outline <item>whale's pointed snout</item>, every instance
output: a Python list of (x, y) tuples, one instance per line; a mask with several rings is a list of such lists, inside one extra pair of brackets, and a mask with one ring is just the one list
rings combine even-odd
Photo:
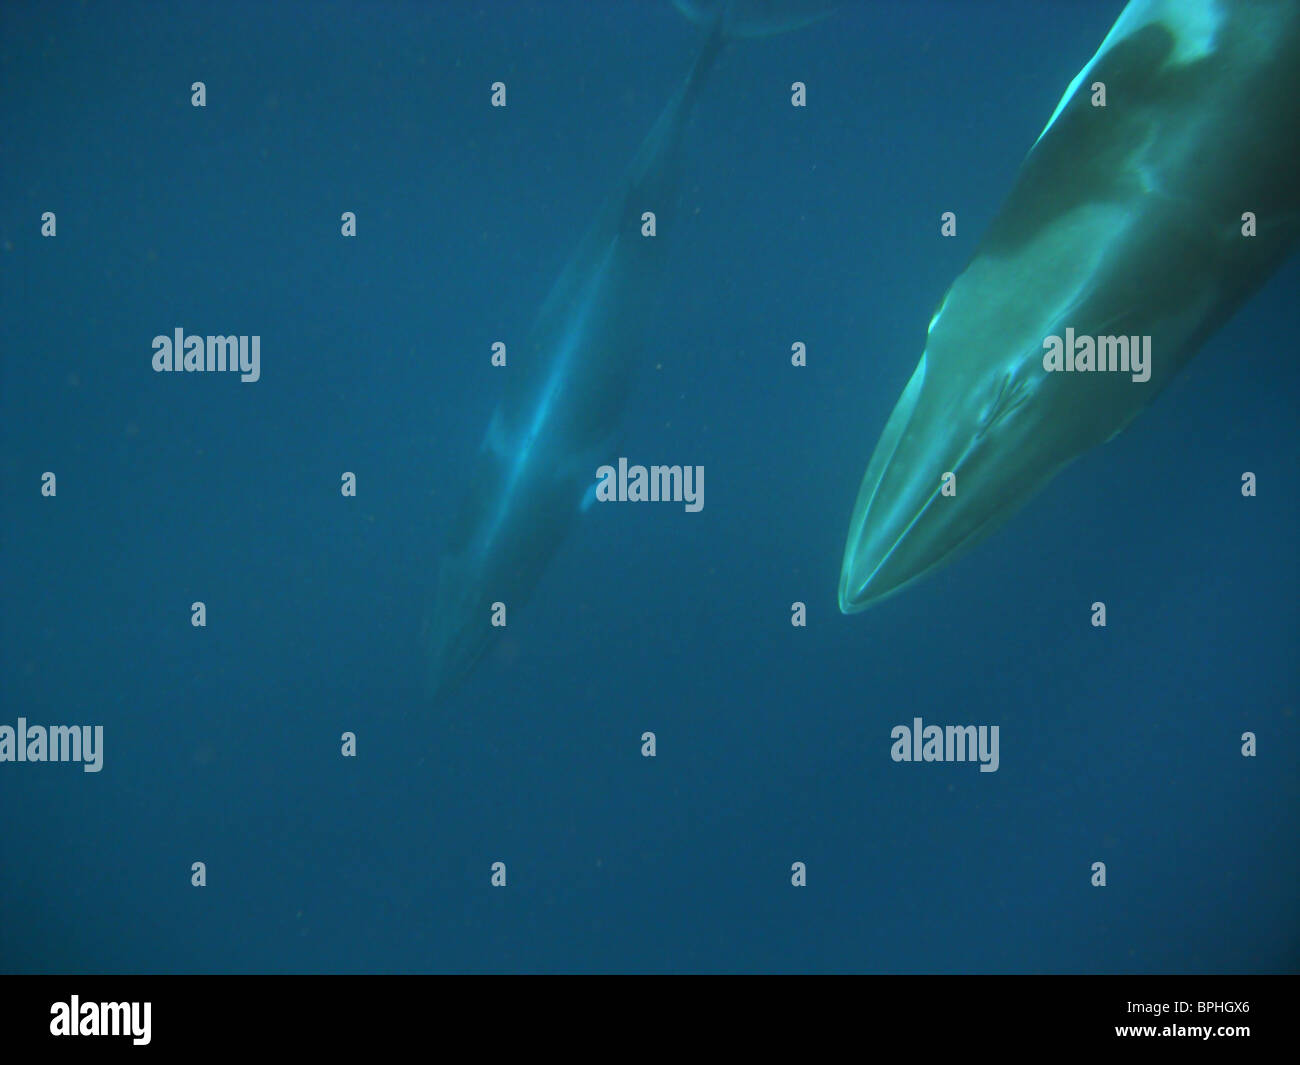
[(910, 558), (918, 538), (908, 539), (908, 530), (927, 507), (921, 480), (899, 475), (908, 452), (914, 447), (905, 443), (916, 435), (912, 424), (926, 377), (926, 360), (924, 355), (894, 409), (877, 444), (861, 484), (850, 525), (843, 559), (838, 596), (840, 610), (846, 614), (856, 613), (899, 589), (916, 576), (916, 561)]
[(458, 690), (490, 647), (490, 602), (478, 587), (483, 578), (470, 559), (458, 552), (444, 555), (439, 567), (437, 589), (432, 608), (425, 620), (422, 637), (428, 668), (425, 679), (425, 693), (432, 703), (441, 703)]
[(1032, 375), (1008, 367), (1025, 364), (1003, 359), (969, 374), (954, 374), (950, 360), (936, 360), (924, 354), (887, 422), (863, 476), (848, 532), (838, 591), (839, 608), (846, 614), (857, 613), (897, 592), (982, 540), (1006, 520), (1061, 464), (1063, 456), (1050, 440), (1032, 440), (1038, 416), (1030, 399), (1040, 384)]
[(977, 506), (959, 505), (950, 493), (956, 468), (973, 456), (973, 443), (979, 439), (978, 426), (966, 426), (962, 404), (945, 402), (931, 380), (927, 388), (927, 360), (924, 354), (894, 409), (872, 455), (856, 501), (845, 548), (838, 593), (840, 611), (848, 614), (857, 613), (897, 592), (959, 551), (984, 522)]

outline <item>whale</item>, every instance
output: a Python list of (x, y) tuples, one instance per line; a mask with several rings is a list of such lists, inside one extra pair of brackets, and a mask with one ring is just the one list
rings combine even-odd
[[(676, 195), (683, 128), (719, 55), (731, 40), (772, 35), (811, 24), (830, 12), (825, 4), (798, 0), (729, 0), (716, 4), (677, 0), (675, 7), (703, 28), (702, 41), (686, 76), (662, 110), (614, 190), (606, 198), (549, 291), (520, 349), (509, 354), (503, 395), (490, 419), (440, 557), (432, 604), (422, 628), (427, 693), (436, 703), (456, 691), (483, 658), (499, 629), (493, 625), (494, 603), (509, 610), (526, 604), (545, 569), (585, 510), (595, 501), (596, 469), (610, 458), (671, 265), (665, 250), (677, 216)], [(654, 236), (645, 227), (649, 214), (654, 214)]]
[(850, 520), (837, 591), (840, 611), (855, 614), (894, 595), (984, 540), (1075, 458), (1122, 431), (1296, 248), (1300, 224), (1300, 0), (1133, 0), (1068, 87), (1023, 162), (1009, 196), (931, 318), (920, 359), (884, 425), (861, 480)]

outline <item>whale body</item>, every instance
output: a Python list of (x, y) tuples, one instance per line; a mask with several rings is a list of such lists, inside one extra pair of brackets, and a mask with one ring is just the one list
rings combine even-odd
[[(524, 604), (585, 505), (591, 504), (597, 468), (614, 454), (613, 444), (642, 356), (644, 335), (653, 319), (666, 273), (665, 232), (672, 228), (681, 131), (722, 48), (732, 39), (772, 35), (812, 23), (827, 14), (826, 4), (800, 0), (729, 0), (712, 4), (677, 0), (680, 11), (707, 29), (688, 75), (661, 112), (616, 189), (609, 195), (546, 297), (520, 353), (509, 355), (505, 393), (490, 421), (439, 564), (434, 602), (423, 631), (430, 694), (436, 701), (458, 686), (487, 651), (493, 635), (492, 604), (500, 602), (510, 609)], [(655, 214), (657, 236), (643, 235), (646, 212)]]
[[(1300, 0), (1132, 0), (1092, 58), (1073, 80), (1023, 163), (1013, 190), (969, 263), (944, 297), (930, 324), (922, 357), (881, 433), (860, 485), (848, 532), (837, 595), (842, 612), (855, 613), (890, 596), (982, 540), (1074, 458), (1122, 430), (1296, 247), (1300, 222)], [(1115, 354), (1122, 346), (1150, 352), (1144, 374), (1096, 368), (1101, 352)], [(1086, 336), (1094, 356), (1064, 370), (1046, 356)]]

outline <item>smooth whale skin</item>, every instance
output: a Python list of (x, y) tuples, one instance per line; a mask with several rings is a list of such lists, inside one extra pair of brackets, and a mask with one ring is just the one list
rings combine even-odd
[[(884, 428), (861, 483), (849, 528), (838, 593), (840, 610), (854, 614), (899, 590), (986, 537), (1070, 461), (1122, 430), (1293, 250), (1300, 232), (1300, 0), (1133, 0), (1069, 88), (1021, 168), (1013, 191), (970, 262), (948, 291), (931, 322), (923, 355)], [(1144, 383), (1115, 372), (1045, 372), (1044, 338), (1065, 335), (1068, 326), (1079, 336), (1150, 336), (1152, 376)], [(1257, 216), (1257, 237), (1243, 236), (1243, 212)], [(1104, 82), (1107, 107), (1092, 106), (1092, 85)], [(940, 495), (941, 480), (948, 471), (956, 475), (955, 495)]]

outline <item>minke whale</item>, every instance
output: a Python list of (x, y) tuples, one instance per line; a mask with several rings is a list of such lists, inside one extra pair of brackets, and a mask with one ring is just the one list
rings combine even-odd
[[(1071, 460), (1121, 431), (1295, 248), (1300, 228), (1300, 0), (1133, 0), (1066, 91), (1022, 165), (1012, 191), (963, 273), (953, 282), (930, 322), (923, 353), (870, 458), (852, 513), (838, 588), (839, 609), (854, 614), (895, 593), (986, 537)], [(1150, 357), (1142, 373), (1096, 370), (1103, 351), (1116, 356), (1120, 343)], [(1061, 347), (1084, 336), (1097, 355), (1061, 370)]]
[[(706, 78), (725, 44), (735, 38), (770, 35), (808, 24), (826, 14), (826, 6), (791, 0), (756, 0), (711, 5), (677, 0), (676, 7), (708, 29), (686, 78), (664, 107), (616, 189), (608, 196), (541, 306), (525, 345), (510, 354), (503, 396), (490, 420), (440, 561), (433, 606), (423, 628), (430, 694), (436, 701), (458, 686), (486, 652), (493, 636), (492, 603), (501, 602), (510, 610), (524, 604), (577, 517), (594, 499), (596, 468), (618, 452), (613, 447), (666, 273), (665, 239), (674, 226), (676, 177), (682, 130)], [(657, 236), (643, 236), (644, 212), (654, 212)]]

